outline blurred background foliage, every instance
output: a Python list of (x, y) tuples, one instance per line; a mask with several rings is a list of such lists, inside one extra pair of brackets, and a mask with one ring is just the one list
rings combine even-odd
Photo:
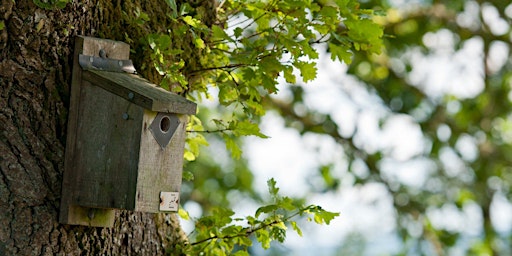
[[(363, 186), (370, 183), (383, 185), (391, 198), (395, 213), (396, 231), (402, 241), (400, 255), (449, 255), (456, 250), (473, 255), (512, 255), (512, 239), (510, 227), (503, 227), (496, 212), (503, 208), (496, 207), (498, 200), (503, 205), (510, 205), (512, 181), (512, 123), (511, 86), (512, 68), (510, 59), (512, 6), (509, 1), (499, 0), (493, 1), (441, 0), (421, 1), (360, 1), (361, 7), (386, 12), (386, 16), (377, 17), (377, 22), (385, 27), (385, 49), (378, 55), (355, 52), (346, 73), (368, 94), (379, 109), (378, 126), (380, 130), (398, 118), (407, 120), (411, 129), (420, 128), (422, 147), (402, 157), (393, 150), (393, 145), (370, 146), (361, 133), (367, 123), (355, 121), (353, 129), (344, 129), (332, 114), (310, 106), (304, 101), (307, 91), (301, 83), (287, 85), (279, 89), (292, 95), (288, 101), (277, 97), (268, 97), (263, 100), (267, 112), (278, 113), (287, 125), (303, 135), (311, 133), (329, 137), (342, 147), (347, 164), (344, 168), (335, 168), (336, 163), (318, 166), (318, 175), (323, 181), (321, 186), (312, 184), (310, 191), (317, 193), (328, 193), (344, 186)], [(234, 205), (241, 200), (262, 201), (254, 186), (254, 178), (246, 159), (234, 160), (227, 151), (220, 133), (204, 134), (210, 144), (195, 161), (187, 163), (185, 170), (194, 173), (194, 180), (184, 182), (182, 202), (196, 202), (206, 214), (213, 205)], [(409, 163), (420, 163), (421, 168), (413, 164), (408, 168), (420, 168), (424, 173), (416, 183), (406, 182), (398, 175), (392, 175), (385, 169), (391, 161), (396, 166), (405, 166)], [(469, 210), (477, 212), (480, 217), (475, 222), (453, 227), (435, 217), (450, 212), (463, 216)], [(341, 249), (355, 253), (353, 248), (364, 248), (364, 241), (357, 234), (348, 239)], [(200, 120), (209, 120), (211, 115), (222, 115), (222, 110), (210, 105), (200, 111)], [(351, 100), (352, 91), (340, 85), (338, 90), (348, 96), (339, 100)], [(465, 229), (467, 224), (478, 228), (476, 236)], [(341, 182), (340, 177), (352, 176), (351, 184)], [(358, 113), (362, 114), (367, 110), (361, 108)], [(407, 173), (407, 167), (399, 170)], [(209, 124), (202, 122), (207, 130)]]

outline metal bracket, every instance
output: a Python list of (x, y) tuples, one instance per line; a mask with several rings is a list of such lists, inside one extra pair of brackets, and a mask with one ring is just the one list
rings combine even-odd
[(159, 112), (151, 124), (149, 128), (158, 143), (163, 150), (167, 146), (174, 134), (180, 123), (180, 119), (176, 116), (178, 115)]
[(85, 70), (98, 70), (124, 73), (122, 72), (136, 74), (136, 71), (131, 60), (123, 60), (111, 59), (107, 58), (104, 52), (100, 51), (100, 57), (94, 56), (90, 56), (79, 54), (79, 63), (81, 67)]

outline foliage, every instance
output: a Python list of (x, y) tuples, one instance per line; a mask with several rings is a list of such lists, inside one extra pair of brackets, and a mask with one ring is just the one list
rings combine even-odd
[[(506, 1), (422, 1), (394, 7), (389, 1), (369, 0), (358, 6), (355, 2), (331, 1), (314, 1), (300, 4), (311, 9), (311, 16), (301, 16), (301, 12), (274, 12), (273, 6), (292, 10), (296, 1), (280, 4), (276, 1), (256, 3), (254, 7), (246, 7), (224, 27), (211, 28), (214, 41), (205, 40), (205, 49), (219, 58), (209, 57), (204, 69), (207, 85), (218, 87), (220, 104), (228, 108), (224, 121), (250, 119), (255, 124), (268, 108), (279, 113), (289, 126), (296, 129), (302, 134), (316, 134), (332, 138), (341, 146), (348, 162), (345, 168), (329, 168), (336, 163), (319, 166), (319, 173), (326, 185), (324, 189), (334, 191), (340, 188), (338, 177), (354, 181), (354, 185), (379, 184), (385, 188), (397, 213), (396, 218), (397, 234), (402, 238), (401, 253), (405, 255), (411, 252), (424, 255), (437, 255), (450, 254), (457, 248), (467, 254), (507, 255), (511, 253), (510, 228), (504, 230), (496, 214), (498, 201), (504, 201), (510, 204), (512, 181), (510, 174), (510, 105), (512, 67), (509, 60), (512, 51), (510, 41), (511, 5)], [(330, 59), (348, 63), (348, 73), (369, 96), (373, 105), (382, 111), (377, 117), (375, 129), (382, 133), (396, 119), (408, 120), (410, 129), (419, 129), (422, 143), (419, 149), (405, 157), (396, 157), (394, 145), (380, 144), (376, 147), (362, 138), (367, 124), (356, 122), (348, 133), (336, 111), (330, 112), (321, 111), (313, 107), (297, 108), (307, 103), (307, 95), (300, 85), (315, 78), (317, 71), (313, 61), (318, 57), (318, 44), (325, 40)], [(420, 172), (403, 166), (421, 162), (426, 174), (419, 185), (402, 180), (397, 172)], [(269, 96), (276, 92), (276, 79), (279, 75), (288, 83), (297, 85), (285, 89), (291, 92), (292, 100), (281, 101)], [(464, 225), (457, 227), (436, 219), (434, 215), (446, 212), (457, 214)], [(342, 87), (338, 90), (347, 97), (343, 99), (356, 106), (359, 116), (371, 111), (351, 97), (354, 93)], [(344, 10), (355, 15), (358, 28), (347, 31), (352, 25), (349, 20), (340, 20), (331, 13), (332, 3), (338, 3), (337, 15), (345, 18)], [(191, 90), (186, 94), (197, 99), (211, 97), (207, 88), (197, 87), (199, 91)], [(234, 9), (244, 3), (227, 2), (220, 11), (219, 16), (235, 13)], [(366, 19), (377, 13), (366, 8), (385, 8), (388, 16)], [(424, 64), (440, 61), (450, 70), (438, 73), (439, 69)], [(476, 207), (479, 223), (470, 222), (466, 214)], [(390, 35), (383, 38), (384, 50), (377, 55), (367, 53), (379, 53), (381, 43), (375, 43), (383, 34)], [(315, 36), (313, 40), (300, 40), (312, 34), (299, 34), (307, 28)], [(223, 130), (227, 125), (218, 127), (214, 124), (204, 130)], [(384, 27), (384, 34), (378, 28), (369, 21), (376, 21)], [(466, 229), (470, 226), (476, 227), (478, 234), (472, 234)], [(325, 26), (312, 25), (318, 16)], [(386, 166), (390, 161), (397, 170), (390, 170)], [(306, 19), (311, 25), (303, 26)], [(321, 8), (315, 12), (315, 4)], [(326, 34), (324, 28), (331, 29)]]
[[(238, 254), (243, 255), (252, 244), (251, 235), (267, 250), (271, 241), (284, 242), (288, 226), (301, 235), (301, 230), (293, 218), (303, 216), (316, 223), (327, 224), (339, 214), (329, 212), (316, 205), (305, 206), (302, 202), (278, 195), (278, 189), (273, 180), (269, 180), (269, 189), (273, 202), (258, 208), (254, 215), (243, 218), (235, 218), (226, 198), (233, 191), (246, 194), (261, 204), (261, 199), (252, 188), (252, 176), (245, 163), (239, 143), (239, 137), (252, 136), (268, 138), (259, 128), (260, 117), (265, 114), (265, 103), (271, 95), (277, 93), (277, 85), (279, 77), (290, 83), (313, 81), (317, 75), (317, 61), (321, 44), (327, 46), (334, 60), (349, 63), (354, 52), (381, 53), (383, 28), (374, 22), (374, 10), (361, 8), (359, 2), (352, 0), (318, 1), (300, 0), (244, 1), (240, 0), (206, 1), (219, 4), (209, 9), (197, 6), (193, 1), (164, 0), (162, 7), (169, 8), (168, 17), (170, 21), (167, 30), (149, 34), (144, 38), (154, 67), (161, 77), (160, 86), (197, 102), (214, 99), (218, 105), (214, 112), (202, 107), (197, 116), (192, 116), (187, 128), (188, 132), (185, 157), (188, 161), (184, 177), (192, 182), (184, 183), (184, 199), (199, 202), (210, 214), (197, 220), (192, 243), (176, 248), (187, 254), (205, 253), (209, 255)], [(210, 143), (223, 144), (230, 155), (224, 163), (217, 164), (218, 158), (207, 153), (198, 159), (199, 153)], [(151, 21), (151, 16), (138, 8), (130, 24), (145, 29)], [(216, 17), (212, 20), (209, 13), (216, 9)], [(187, 216), (181, 211), (183, 217)]]
[[(156, 34), (148, 36), (148, 43), (151, 48), (155, 67), (163, 78), (161, 86), (197, 101), (212, 98), (210, 87), (216, 87), (218, 102), (233, 114), (222, 120), (213, 120), (213, 130), (225, 132), (226, 145), (235, 158), (240, 158), (241, 151), (233, 139), (234, 137), (255, 135), (264, 138), (257, 125), (258, 118), (265, 114), (262, 100), (269, 95), (277, 92), (277, 78), (281, 76), (288, 82), (295, 83), (299, 73), (304, 83), (315, 79), (317, 70), (315, 61), (318, 57), (318, 50), (314, 46), (320, 44), (328, 44), (335, 58), (349, 63), (353, 51), (364, 51), (370, 53), (379, 53), (382, 46), (382, 28), (370, 19), (376, 14), (372, 10), (359, 8), (357, 1), (314, 1), (304, 0), (284, 1), (280, 0), (266, 1), (233, 1), (223, 1), (217, 10), (219, 24), (209, 27), (202, 23), (200, 14), (192, 15), (193, 11), (189, 5), (185, 4), (178, 6), (175, 1), (167, 1), (175, 24), (168, 34)], [(196, 51), (203, 53), (193, 66), (184, 59), (178, 59), (174, 56), (181, 54), (183, 49), (174, 47), (176, 40), (189, 36)], [(187, 160), (193, 160), (198, 154), (197, 146), (206, 144), (204, 138), (200, 133), (188, 137)], [(193, 120), (190, 130), (194, 132), (206, 132), (199, 120)]]
[[(192, 182), (184, 183), (184, 199), (198, 202), (212, 214), (197, 220), (194, 241), (180, 248), (184, 253), (193, 254), (201, 252), (214, 255), (231, 254), (244, 254), (252, 243), (249, 237), (253, 234), (265, 249), (270, 247), (270, 241), (284, 242), (288, 225), (301, 235), (300, 227), (292, 218), (306, 215), (312, 222), (329, 224), (338, 214), (325, 211), (319, 206), (312, 205), (306, 206), (287, 197), (280, 196), (273, 180), (268, 181), (273, 202), (258, 209), (255, 214), (244, 219), (233, 218), (234, 212), (228, 208), (230, 203), (226, 198), (230, 190), (245, 193), (257, 201), (262, 201), (252, 188), (252, 176), (246, 166), (239, 143), (239, 138), (245, 136), (269, 137), (260, 131), (259, 120), (265, 113), (265, 101), (278, 91), (277, 84), (280, 77), (291, 83), (313, 81), (316, 77), (320, 45), (326, 45), (332, 53), (332, 58), (350, 64), (353, 52), (380, 53), (382, 46), (383, 28), (372, 20), (376, 14), (373, 10), (360, 8), (359, 2), (352, 0), (320, 1), (302, 0), (285, 0), (253, 1), (231, 0), (221, 1), (216, 8), (216, 19), (207, 21), (208, 12), (195, 7), (192, 2), (166, 1), (171, 22), (167, 31), (149, 34), (146, 38), (154, 67), (162, 79), (160, 86), (198, 102), (215, 99), (218, 105), (214, 112), (202, 107), (197, 116), (192, 116), (187, 128), (188, 132), (185, 157), (188, 161), (184, 177)], [(203, 147), (213, 142), (224, 144), (230, 155), (226, 163), (217, 165), (216, 159), (208, 154), (198, 159)], [(149, 21), (151, 16), (138, 9), (132, 23), (144, 28)]]
[[(393, 179), (385, 178), (379, 165), (391, 157), (384, 150), (376, 154), (370, 154), (364, 159), (371, 171), (380, 176), (368, 177), (364, 182), (380, 177), (379, 181), (387, 187), (394, 200), (394, 205), (399, 212), (397, 221), (403, 241), (418, 241), (413, 250), (429, 255), (429, 250), (419, 245), (423, 242), (429, 244), (436, 254), (450, 254), (452, 248), (462, 248), (466, 253), (498, 255), (510, 254), (510, 234), (498, 234), (499, 220), (492, 217), (493, 207), (499, 197), (506, 197), (510, 204), (510, 190), (512, 183), (508, 174), (510, 143), (505, 139), (508, 129), (504, 128), (510, 119), (510, 76), (512, 69), (509, 61), (501, 62), (494, 53), (499, 48), (505, 60), (510, 58), (510, 26), (499, 23), (510, 24), (512, 16), (504, 10), (512, 8), (506, 1), (438, 1), (434, 4), (423, 4), (409, 10), (391, 9), (387, 19), (382, 20), (386, 33), (393, 34), (393, 38), (385, 39), (386, 51), (377, 58), (360, 55), (355, 56), (354, 64), (349, 71), (363, 81), (384, 103), (391, 112), (385, 119), (398, 115), (407, 115), (421, 129), (425, 142), (424, 149), (410, 160), (424, 159), (431, 165), (423, 187), (418, 188)], [(449, 208), (460, 214), (475, 205), (481, 212), (480, 237), (471, 237), (464, 228), (452, 229), (445, 224), (434, 222), (432, 213)], [(414, 80), (414, 76), (421, 72), (417, 57), (429, 61), (437, 61), (445, 55), (454, 60), (450, 63), (455, 67), (447, 80), (434, 80), (426, 78), (422, 81)], [(420, 225), (424, 233), (415, 237), (408, 228), (412, 225)], [(368, 73), (359, 72), (358, 68), (370, 64)], [(432, 87), (438, 87), (443, 84), (442, 92), (433, 92)], [(381, 1), (368, 1), (368, 5), (386, 4)], [(463, 246), (464, 239), (472, 239), (472, 245)], [(408, 203), (403, 204), (403, 195), (407, 196)], [(445, 75), (441, 74), (425, 74), (431, 77)], [(481, 48), (470, 48), (475, 44), (481, 44)], [(488, 19), (489, 15), (495, 15), (495, 20)]]
[[(229, 209), (217, 207), (212, 211), (212, 215), (199, 218), (196, 222), (193, 234), (193, 241), (185, 245), (179, 245), (173, 253), (191, 255), (248, 255), (248, 248), (252, 246), (253, 242), (250, 237), (255, 237), (262, 247), (266, 249), (270, 248), (270, 243), (275, 240), (281, 243), (285, 241), (287, 229), (290, 227), (302, 237), (302, 232), (294, 218), (298, 216), (307, 216), (309, 221), (313, 221), (319, 224), (329, 224), (332, 219), (340, 214), (327, 211), (318, 206), (313, 205), (303, 206), (302, 202), (297, 201), (287, 197), (283, 197), (278, 194), (279, 189), (276, 185), (275, 180), (271, 179), (268, 182), (268, 189), (272, 199), (272, 203), (258, 208), (253, 216), (247, 216), (244, 218), (237, 218), (233, 217), (235, 213)], [(184, 219), (189, 218), (185, 211), (180, 213)]]
[[(460, 0), (412, 1), (404, 6), (395, 6), (396, 1), (374, 0), (290, 0), (244, 1), (240, 0), (208, 1), (219, 5), (212, 8), (196, 8), (195, 1), (164, 0), (161, 8), (168, 8), (171, 22), (166, 30), (153, 33), (141, 38), (151, 55), (154, 67), (161, 76), (161, 86), (199, 102), (212, 99), (220, 105), (213, 111), (202, 108), (199, 114), (191, 118), (186, 153), (188, 176), (198, 186), (183, 194), (214, 214), (198, 221), (195, 238), (209, 249), (232, 252), (237, 242), (242, 250), (248, 246), (247, 231), (266, 246), (270, 239), (281, 240), (284, 223), (295, 226), (289, 216), (311, 213), (313, 221), (319, 212), (319, 219), (328, 222), (316, 206), (306, 207), (283, 198), (261, 207), (253, 216), (241, 220), (234, 218), (231, 210), (216, 208), (215, 204), (229, 205), (226, 190), (244, 192), (259, 201), (251, 186), (252, 179), (239, 146), (238, 136), (268, 137), (257, 128), (261, 117), (269, 110), (279, 113), (286, 123), (303, 135), (314, 134), (331, 138), (342, 147), (347, 167), (332, 168), (339, 163), (323, 163), (318, 169), (326, 187), (321, 192), (338, 190), (341, 186), (379, 184), (385, 188), (396, 212), (396, 231), (403, 240), (401, 254), (449, 255), (455, 247), (467, 254), (511, 255), (510, 227), (504, 232), (494, 206), (503, 200), (510, 204), (512, 181), (509, 155), (512, 150), (511, 79), (512, 75), (510, 34), (512, 18), (510, 1), (497, 0), (467, 1)], [(318, 75), (317, 59), (324, 48), (331, 59), (348, 64), (348, 73), (370, 97), (372, 106), (382, 109), (374, 128), (380, 132), (397, 118), (405, 119), (421, 132), (421, 149), (405, 158), (395, 157), (394, 147), (383, 143), (373, 147), (364, 137), (365, 123), (356, 122), (352, 130), (343, 129), (345, 119), (341, 119), (332, 112), (322, 111), (311, 106), (300, 108), (308, 103), (301, 83), (313, 81)], [(420, 185), (411, 184), (390, 173), (385, 167), (391, 161), (396, 168), (420, 161), (427, 173)], [(200, 152), (207, 143), (223, 144), (231, 154), (226, 163), (218, 163), (219, 158), (209, 152), (198, 158)], [(443, 58), (457, 65), (444, 80), (424, 63), (434, 63)], [(454, 227), (434, 218), (434, 213), (442, 213), (446, 208), (465, 221), (463, 227)], [(278, 79), (293, 85), (282, 90), (290, 90), (293, 99), (282, 102), (271, 96), (278, 92)], [(369, 113), (365, 106), (358, 105), (350, 89), (340, 86), (340, 90), (346, 97), (342, 99), (356, 105), (357, 115)], [(39, 7), (47, 9), (63, 8), (68, 0), (46, 1), (32, 0)], [(135, 13), (132, 22), (142, 28), (152, 21), (150, 15), (141, 10)], [(468, 221), (464, 214), (477, 208), (477, 221)], [(477, 226), (478, 235), (467, 233), (466, 226)], [(387, 16), (377, 17), (381, 12), (372, 9), (386, 9)], [(213, 20), (208, 16), (209, 10), (217, 10)], [(354, 183), (340, 184), (340, 176)], [(183, 250), (195, 250), (200, 247), (188, 245)], [(211, 181), (218, 182), (211, 186), (204, 185)], [(228, 183), (227, 174), (235, 177)]]
[[(348, 72), (357, 83), (357, 88), (369, 95), (372, 107), (379, 109), (374, 125), (355, 122), (353, 129), (345, 129), (347, 118), (341, 118), (337, 111), (327, 112), (310, 107), (299, 113), (294, 106), (302, 105), (307, 97), (303, 90), (293, 90), (293, 100), (286, 102), (273, 99), (267, 108), (276, 109), (291, 128), (298, 129), (301, 134), (316, 134), (332, 138), (341, 146), (348, 161), (346, 170), (331, 175), (354, 181), (354, 186), (381, 185), (391, 199), (396, 213), (397, 234), (402, 238), (401, 254), (448, 255), (459, 253), (471, 255), (510, 255), (511, 228), (498, 215), (510, 207), (512, 182), (510, 171), (511, 138), (510, 134), (511, 112), (511, 44), (510, 39), (512, 7), (508, 1), (419, 1), (394, 7), (389, 1), (365, 1), (361, 8), (377, 7), (388, 8), (386, 17), (379, 17), (377, 21), (385, 27), (384, 32), (390, 37), (384, 37), (385, 50), (379, 55), (370, 55), (355, 51)], [(398, 119), (408, 121), (407, 129), (420, 131), (419, 140), (422, 144), (404, 156), (397, 156), (396, 148), (402, 146), (391, 143), (372, 143), (372, 140), (386, 140), (381, 136), (364, 139), (365, 131), (373, 129), (381, 135)], [(358, 116), (366, 116), (373, 110), (351, 98), (353, 91), (339, 89), (345, 100), (356, 107)], [(402, 178), (415, 172), (414, 182)], [(447, 213), (458, 217), (448, 220)], [(322, 176), (329, 174), (323, 169)]]

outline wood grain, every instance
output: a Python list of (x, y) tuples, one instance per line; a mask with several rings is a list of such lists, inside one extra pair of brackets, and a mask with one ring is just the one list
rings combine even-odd
[[(158, 112), (186, 114), (196, 114), (196, 104), (180, 96), (158, 87), (144, 79), (132, 74), (94, 70), (88, 70), (83, 72), (83, 77), (87, 80), (124, 99), (129, 100), (146, 109)], [(130, 93), (133, 93), (133, 99), (129, 98)]]

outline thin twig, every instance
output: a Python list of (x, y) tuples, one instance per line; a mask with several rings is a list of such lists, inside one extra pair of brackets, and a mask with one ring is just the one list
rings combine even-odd
[(186, 132), (191, 133), (222, 133), (227, 131), (231, 131), (233, 129), (227, 128), (223, 129), (213, 130), (186, 130)]
[(231, 239), (233, 238), (246, 236), (247, 237), (251, 236), (254, 233), (262, 229), (268, 228), (280, 223), (286, 222), (295, 217), (299, 215), (303, 212), (309, 209), (309, 207), (306, 207), (301, 209), (293, 214), (287, 217), (282, 220), (275, 220), (271, 222), (264, 224), (252, 229), (250, 228), (243, 232), (234, 235), (222, 236), (216, 235), (197, 241), (190, 244), (192, 246), (193, 246), (206, 242), (216, 239)]

